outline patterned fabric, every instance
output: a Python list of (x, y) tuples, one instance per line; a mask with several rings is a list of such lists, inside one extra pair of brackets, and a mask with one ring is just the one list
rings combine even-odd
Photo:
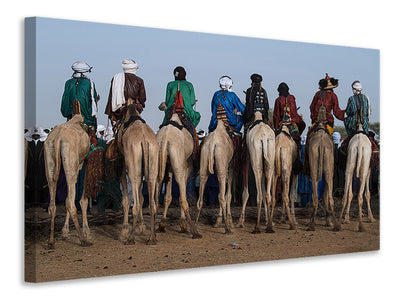
[(348, 103), (346, 110), (346, 117), (344, 120), (344, 124), (347, 132), (349, 136), (353, 135), (357, 129), (358, 120), (362, 125), (365, 133), (368, 133), (368, 125), (370, 110), (369, 100), (367, 96), (363, 94), (358, 94), (350, 97)]

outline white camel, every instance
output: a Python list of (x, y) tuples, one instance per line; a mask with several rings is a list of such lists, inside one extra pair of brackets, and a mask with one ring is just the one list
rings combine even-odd
[[(263, 122), (262, 121), (262, 115), (260, 112), (256, 112), (254, 116), (254, 122), (249, 128), (246, 137), (247, 148), (249, 153), (249, 159), (254, 173), (257, 192), (257, 205), (258, 211), (257, 218), (257, 222), (252, 233), (260, 233), (260, 223), (261, 207), (263, 202), (265, 207), (267, 227), (266, 232), (273, 232), (272, 225), (272, 214), (270, 213), (272, 194), (272, 184), (274, 175), (275, 153), (275, 134), (272, 128)], [(244, 226), (245, 210), (248, 198), (248, 188), (246, 184), (243, 193), (243, 201), (242, 212), (238, 224), (239, 228)]]
[(368, 222), (375, 222), (370, 206), (370, 200), (369, 181), (371, 169), (370, 168), (370, 161), (372, 153), (371, 143), (368, 137), (363, 132), (362, 124), (358, 123), (358, 132), (351, 139), (348, 146), (345, 177), (345, 187), (342, 202), (342, 208), (339, 220), (339, 229), (341, 225), (343, 213), (347, 206), (344, 223), (350, 223), (350, 219), (349, 215), (351, 202), (353, 197), (352, 188), (352, 183), (354, 172), (356, 177), (360, 179), (360, 186), (358, 196), (358, 211), (359, 231), (362, 232), (366, 231), (362, 221), (362, 208), (364, 197), (366, 199), (368, 211)]
[(233, 163), (234, 145), (226, 130), (225, 126), (222, 120), (218, 120), (216, 129), (207, 136), (202, 142), (200, 160), (200, 175), (199, 198), (197, 204), (198, 213), (197, 211), (196, 223), (198, 222), (203, 202), (204, 189), (209, 175), (216, 173), (218, 179), (220, 191), (218, 196), (220, 207), (219, 213), (215, 227), (218, 227), (222, 222), (222, 215), (225, 222), (225, 233), (232, 233), (232, 221), (230, 205), (231, 203), (231, 189), (233, 177)]
[(169, 123), (162, 127), (157, 134), (157, 140), (159, 147), (159, 172), (156, 195), (159, 194), (164, 177), (167, 176), (166, 192), (164, 199), (164, 212), (158, 230), (160, 232), (165, 232), (167, 211), (172, 199), (171, 191), (172, 183), (172, 176), (173, 174), (178, 185), (180, 194), (179, 198), (181, 209), (181, 232), (186, 232), (187, 228), (185, 218), (188, 220), (193, 238), (202, 238), (201, 234), (198, 232), (196, 224), (192, 222), (189, 211), (189, 206), (186, 197), (186, 184), (192, 169), (193, 161), (192, 155), (194, 146), (192, 137), (188, 130), (184, 128), (177, 114), (173, 113)]
[[(155, 199), (155, 188), (158, 172), (158, 145), (155, 133), (148, 125), (143, 122), (134, 104), (129, 104), (120, 129), (118, 133), (119, 149), (124, 158), (124, 166), (127, 172), (123, 171), (120, 179), (123, 189), (123, 199), (122, 203), (124, 215), (123, 224), (120, 239), (125, 244), (135, 244), (134, 235), (138, 218), (143, 222), (142, 210), (143, 198), (141, 191), (143, 175), (147, 184), (149, 199), (150, 221), (150, 235), (148, 240), (148, 244), (156, 244), (155, 226), (155, 222), (157, 210)], [(131, 231), (129, 225), (128, 221), (130, 205), (130, 201), (128, 193), (126, 173), (128, 175), (132, 188), (133, 206), (132, 210), (133, 220)], [(132, 122), (125, 128), (123, 128), (129, 120)]]

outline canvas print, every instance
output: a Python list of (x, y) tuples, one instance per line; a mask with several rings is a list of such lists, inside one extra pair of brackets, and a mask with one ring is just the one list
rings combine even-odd
[(140, 27), (32, 17), (25, 19), (25, 231), (25, 281), (43, 282), (223, 265), (355, 252), (379, 250), (380, 234), (379, 196), (380, 50)]

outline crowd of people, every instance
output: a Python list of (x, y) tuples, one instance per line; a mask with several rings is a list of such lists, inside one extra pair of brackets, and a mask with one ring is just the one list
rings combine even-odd
[[(306, 126), (302, 116), (298, 114), (295, 95), (290, 94), (288, 85), (283, 81), (277, 88), (279, 96), (274, 103), (272, 120), (269, 116), (270, 106), (266, 90), (262, 86), (263, 77), (259, 74), (251, 74), (251, 86), (246, 91), (245, 105), (232, 90), (233, 80), (226, 74), (219, 79), (220, 89), (214, 93), (211, 103), (211, 119), (207, 131), (214, 132), (221, 115), (235, 145), (235, 155), (240, 163), (241, 152), (246, 152), (246, 144), (241, 142), (252, 124), (256, 111), (262, 114), (262, 120), (278, 133), (282, 123), (290, 124), (290, 133), (297, 146), (298, 152), (293, 171), (300, 173), (298, 188), (299, 202), (303, 205), (310, 201), (312, 188), (308, 178), (308, 155), (305, 146), (307, 138), (301, 138)], [(72, 65), (73, 76), (66, 81), (61, 103), (61, 113), (68, 120), (72, 119), (74, 112), (73, 102), (78, 99), (84, 122), (90, 130), (96, 133), (98, 145), (106, 151), (114, 142), (129, 100), (134, 103), (139, 114), (146, 108), (146, 92), (143, 79), (136, 75), (138, 65), (134, 60), (126, 59), (122, 63), (123, 71), (112, 77), (105, 113), (110, 121), (107, 127), (97, 123), (98, 109), (97, 103), (99, 99), (94, 82), (87, 76), (93, 68), (84, 62), (77, 62)], [(356, 132), (357, 122), (361, 122), (365, 134), (370, 136), (368, 126), (371, 108), (368, 96), (362, 93), (362, 85), (358, 80), (351, 84), (352, 94), (349, 98), (346, 109), (341, 109), (334, 90), (338, 85), (338, 80), (327, 75), (319, 81), (319, 89), (312, 100), (310, 107), (311, 125), (307, 132), (312, 132), (321, 106), (326, 107), (326, 129), (332, 137), (335, 144), (335, 168), (334, 191), (343, 189), (344, 181), (344, 170), (339, 165), (339, 147), (342, 141), (345, 145)], [(204, 134), (200, 134), (195, 130), (202, 116), (195, 109), (196, 99), (192, 82), (186, 81), (186, 70), (179, 65), (173, 71), (174, 80), (167, 84), (165, 100), (158, 108), (164, 110), (165, 115), (160, 127), (168, 124), (172, 113), (177, 113), (183, 126), (191, 133), (194, 143), (194, 161), (198, 160), (200, 151), (199, 145)], [(49, 131), (37, 126), (25, 131), (26, 147), (25, 200), (26, 206), (39, 205), (46, 207), (49, 201), (43, 158), (43, 144)], [(99, 212), (104, 212), (107, 207), (117, 211), (120, 207), (122, 195), (118, 176), (114, 173), (106, 171), (114, 166), (114, 159), (105, 159), (105, 177), (102, 188), (95, 199)], [(212, 174), (208, 180), (206, 197), (210, 205), (215, 205), (218, 192), (218, 183)], [(65, 179), (61, 170), (57, 188), (56, 203), (65, 201), (67, 191)], [(349, 137), (343, 142), (338, 132), (333, 132), (334, 117), (343, 122)], [(79, 208), (79, 200), (82, 194), (85, 168), (83, 167), (79, 174), (76, 186), (76, 204)], [(189, 198), (198, 198), (195, 194), (195, 184), (196, 180), (194, 171), (189, 181), (192, 188), (188, 188)], [(373, 149), (379, 149), (376, 141), (370, 137)], [(236, 173), (239, 179), (237, 182), (241, 182), (241, 174)], [(144, 184), (143, 192), (146, 193)]]

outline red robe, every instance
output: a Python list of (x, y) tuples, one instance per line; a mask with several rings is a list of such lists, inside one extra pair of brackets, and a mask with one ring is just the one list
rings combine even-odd
[[(297, 107), (296, 103), (295, 98), (293, 95), (289, 94), (286, 99), (287, 99), (287, 103), (290, 109), (290, 115), (293, 122), (297, 124), (300, 134), (301, 136), (301, 134), (305, 128), (306, 125), (300, 116), (297, 112)], [(279, 124), (282, 120), (284, 112), (284, 108), (286, 104), (286, 101), (284, 96), (279, 96), (275, 101), (273, 116), (273, 121), (274, 127), (275, 129), (279, 129)]]
[(332, 114), (332, 110), (336, 118), (342, 121), (344, 121), (345, 110), (341, 110), (339, 106), (338, 99), (336, 95), (333, 91), (329, 90), (321, 90), (316, 93), (310, 106), (311, 118), (313, 124), (316, 121), (318, 116), (318, 111), (322, 103), (326, 108), (326, 118), (329, 125), (333, 127), (334, 122), (334, 118)]

